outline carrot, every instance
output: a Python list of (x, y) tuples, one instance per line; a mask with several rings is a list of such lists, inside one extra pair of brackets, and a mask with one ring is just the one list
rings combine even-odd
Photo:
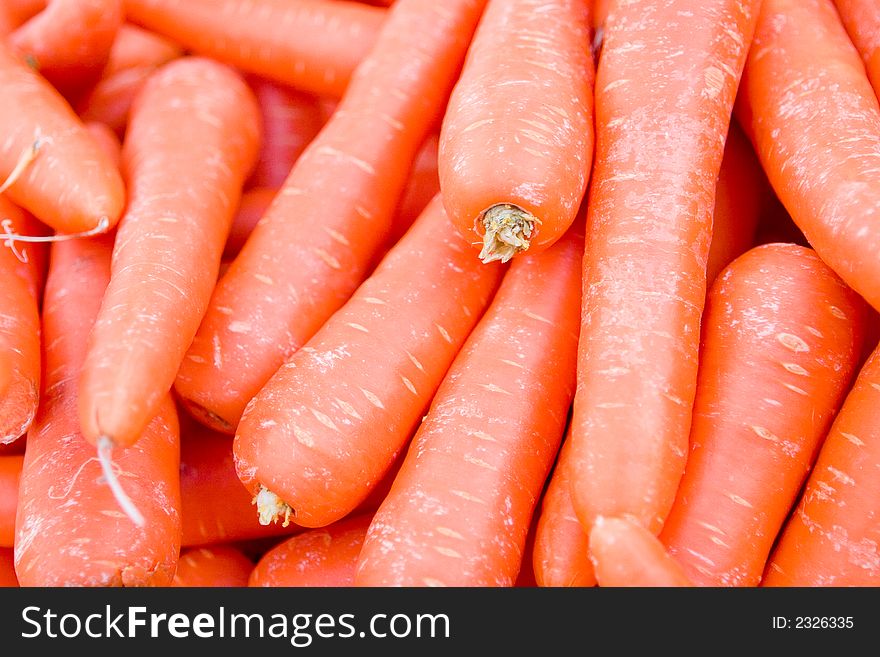
[(37, 14), (45, 8), (48, 0), (4, 0), (4, 5), (14, 24), (17, 26), (22, 24)]
[(633, 515), (656, 534), (670, 508), (684, 467), (691, 411), (696, 383), (700, 317), (706, 296), (706, 274), (714, 195), (735, 93), (756, 18), (757, 1), (716, 0), (698, 5), (678, 0), (651, 3), (614, 3), (608, 16), (596, 82), (597, 152), (589, 196), (581, 335), (578, 359), (578, 387), (573, 406), (570, 487), (576, 513), (588, 532), (594, 517)]
[(124, 133), (132, 102), (150, 75), (159, 67), (183, 55), (181, 47), (165, 38), (129, 23), (122, 23), (111, 47), (107, 63), (101, 72), (101, 77), (90, 91), (77, 101), (77, 112), (84, 121), (96, 121), (106, 124), (122, 137)]
[(249, 587), (353, 587), (358, 558), (372, 514), (357, 514), (334, 523), (325, 528), (313, 529), (293, 537), (271, 549), (260, 559), (249, 578)]
[(110, 155), (115, 166), (121, 167), (121, 152), (122, 146), (117, 135), (110, 127), (103, 123), (90, 121), (85, 124), (88, 131), (104, 152)]
[[(45, 250), (43, 245), (10, 245), (0, 247), (0, 355), (0, 444), (11, 443), (25, 434), (37, 411), (41, 376), (40, 365), (40, 325), (39, 306), (42, 290), (43, 256), (40, 252)], [(12, 204), (0, 194), (0, 219), (4, 231), (31, 234), (44, 232), (35, 219)]]
[(122, 213), (124, 201), (124, 186), (118, 171), (95, 143), (67, 103), (49, 83), (17, 58), (6, 45), (0, 42), (0, 86), (4, 91), (4, 102), (0, 104), (0, 125), (5, 138), (0, 143), (0, 182), (0, 191), (4, 191), (13, 202), (32, 213), (42, 222), (63, 233), (74, 233), (106, 231), (114, 226)]
[(589, 548), (598, 584), (605, 587), (682, 587), (693, 586), (681, 567), (666, 551), (658, 539), (640, 521), (623, 518), (606, 518), (598, 515), (589, 536)]
[(255, 497), (262, 522), (291, 519), (305, 527), (326, 526), (351, 512), (375, 487), (413, 433), (455, 355), (487, 305), (501, 278), (503, 267), (488, 267), (469, 256), (467, 244), (452, 227), (437, 195), (411, 229), (345, 305), (269, 381), (251, 401), (238, 427), (234, 444), (237, 473)]
[(880, 105), (866, 76), (865, 69), (830, 0), (765, 0), (743, 79), (736, 110), (741, 123), (749, 135), (773, 189), (819, 256), (874, 307), (880, 310), (880, 263), (875, 256), (880, 249), (880, 235), (876, 218), (880, 200)]
[[(145, 86), (134, 106), (124, 145), (123, 158), (130, 199), (119, 229), (113, 253), (113, 273), (92, 334), (80, 384), (79, 407), (83, 433), (93, 445), (105, 438), (118, 447), (132, 445), (174, 382), (175, 374), (205, 310), (218, 274), (220, 258), (243, 183), (255, 161), (259, 142), (259, 116), (254, 98), (242, 79), (228, 67), (199, 57), (177, 59), (160, 69)], [(186, 193), (181, 193), (181, 180), (186, 180)]]
[(339, 97), (344, 91), (354, 70), (372, 47), (383, 24), (387, 10), (366, 6), (356, 2), (321, 0), (255, 0), (245, 3), (234, 0), (124, 0), (126, 15), (130, 21), (170, 38), (187, 49), (308, 93)]
[(874, 0), (834, 0), (837, 11), (852, 41), (862, 58), (869, 78), (877, 96), (880, 97), (880, 13)]
[(284, 182), (294, 163), (323, 126), (324, 120), (318, 101), (315, 97), (295, 91), (278, 83), (251, 75), (247, 80), (256, 97), (260, 110), (263, 128), (263, 137), (257, 162), (246, 184), (247, 187), (264, 187), (279, 188)]
[(0, 548), (0, 587), (18, 587), (19, 585), (14, 568), (14, 563), (13, 550), (8, 548)]
[(864, 331), (866, 305), (809, 248), (788, 244), (769, 244), (753, 249), (736, 260), (716, 279), (709, 296), (705, 316), (700, 367), (687, 466), (673, 507), (659, 537), (695, 584), (711, 586), (757, 586), (773, 542), (791, 508), (856, 370)]
[(6, 455), (0, 457), (0, 548), (13, 547), (15, 531), (15, 519), (18, 496), (19, 483), (23, 462), (23, 455)]
[(123, 20), (122, 0), (50, 0), (46, 8), (10, 34), (9, 42), (29, 63), (66, 96), (70, 97), (96, 82), (107, 60), (117, 32)]
[(526, 250), (536, 253), (552, 244), (562, 236), (574, 220), (583, 197), (591, 167), (593, 147), (593, 97), (594, 65), (589, 49), (590, 27), (589, 3), (582, 0), (489, 0), (441, 125), (438, 167), (444, 202), (455, 227), (479, 246), (482, 262), (505, 261)]
[(560, 444), (574, 392), (580, 301), (580, 267), (583, 250), (582, 221), (550, 249), (513, 261), (493, 301), (449, 369), (413, 439), (399, 473), (371, 523), (361, 554), (355, 582), (360, 586), (513, 586), (522, 566), (526, 539), (532, 516)]
[(393, 7), (375, 48), (357, 71), (339, 107), (294, 166), (282, 189), (226, 275), (219, 281), (207, 313), (177, 376), (176, 390), (197, 417), (218, 429), (232, 434), (248, 401), (255, 395), (287, 358), (306, 342), (351, 295), (372, 268), (394, 223), (394, 212), (413, 162), (452, 86), (485, 0), (402, 0)]
[(143, 521), (140, 526), (119, 509), (118, 497), (101, 462), (105, 461), (78, 431), (77, 406), (77, 382), (83, 362), (86, 344), (109, 277), (112, 242), (110, 236), (53, 244), (43, 317), (46, 381), (39, 414), (29, 433), (21, 478), (16, 519), (15, 553), (16, 571), (22, 586), (168, 585), (173, 577), (179, 552), (180, 530), (177, 415), (168, 395), (135, 447), (115, 452), (114, 476), (119, 479)]
[(226, 545), (195, 548), (182, 552), (174, 578), (171, 587), (246, 587), (254, 564), (245, 554), (235, 547)]
[(574, 510), (569, 487), (570, 433), (563, 441), (556, 464), (541, 502), (536, 533), (533, 557), (533, 566), (537, 584), (543, 587), (588, 587), (596, 584), (592, 563), (589, 558), (589, 537)]
[(880, 351), (875, 350), (860, 372), (826, 438), (795, 510), (784, 526), (764, 574), (762, 586), (878, 586), (880, 582), (880, 525), (877, 514), (877, 501), (880, 497), (880, 431), (875, 420), (880, 386)]
[(276, 188), (262, 187), (253, 187), (243, 192), (240, 199), (239, 205), (233, 218), (223, 253), (223, 260), (230, 261), (236, 257), (260, 219), (271, 204), (278, 191)]

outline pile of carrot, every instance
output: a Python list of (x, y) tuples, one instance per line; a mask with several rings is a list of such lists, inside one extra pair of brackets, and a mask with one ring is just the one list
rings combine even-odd
[(0, 586), (448, 586), (469, 587), (880, 586), (880, 110), (880, 7), (875, 0), (392, 0), (5, 0), (0, 6), (0, 532)]

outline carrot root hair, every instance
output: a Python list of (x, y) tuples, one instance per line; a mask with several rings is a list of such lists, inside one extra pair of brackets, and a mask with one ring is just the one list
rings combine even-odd
[(5, 246), (10, 248), (22, 262), (27, 262), (25, 254), (20, 257), (14, 246), (14, 242), (37, 243), (52, 243), (75, 239), (87, 238), (99, 235), (105, 233), (109, 229), (110, 223), (109, 217), (102, 216), (95, 227), (86, 231), (71, 233), (57, 234), (46, 236), (23, 235), (12, 232), (11, 225), (11, 220), (5, 218), (0, 224), (2, 227), (2, 236)]
[(513, 204), (504, 203), (495, 205), (484, 211), (479, 219), (484, 229), (483, 246), (479, 256), (483, 263), (488, 263), (499, 260), (503, 263), (509, 261), (514, 255), (528, 249), (530, 244), (530, 239), (535, 228), (540, 222), (536, 217), (525, 210)]
[(143, 516), (123, 489), (113, 468), (112, 455), (113, 443), (109, 436), (101, 435), (97, 442), (97, 455), (105, 479), (119, 505), (125, 514), (139, 527), (145, 526), (145, 520)]
[(257, 506), (257, 510), (259, 514), (259, 521), (261, 525), (277, 524), (279, 518), (283, 518), (282, 526), (287, 527), (290, 523), (290, 518), (293, 513), (293, 509), (289, 505), (282, 501), (278, 495), (261, 485), (259, 492), (254, 497), (252, 503)]

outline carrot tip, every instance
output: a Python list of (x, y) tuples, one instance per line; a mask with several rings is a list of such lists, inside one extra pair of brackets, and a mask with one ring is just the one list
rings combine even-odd
[(481, 218), (484, 230), (483, 241), (483, 246), (479, 256), (483, 263), (488, 263), (499, 260), (503, 263), (508, 261), (516, 254), (527, 250), (536, 224), (541, 224), (537, 218), (520, 207), (510, 204), (498, 204), (491, 207), (482, 213)]
[(101, 466), (104, 477), (113, 494), (123, 511), (137, 526), (142, 527), (145, 525), (145, 519), (122, 488), (114, 470), (111, 455), (113, 444), (109, 436), (103, 435), (98, 438), (97, 445), (98, 460)]
[(261, 486), (259, 491), (252, 501), (257, 507), (259, 515), (259, 521), (261, 525), (268, 525), (277, 522), (279, 518), (283, 518), (282, 526), (287, 527), (290, 523), (290, 517), (293, 513), (293, 509), (289, 505), (284, 502), (274, 493), (263, 486)]

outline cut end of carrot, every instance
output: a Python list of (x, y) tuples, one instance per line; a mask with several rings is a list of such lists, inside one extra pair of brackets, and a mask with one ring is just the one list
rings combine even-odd
[(274, 493), (263, 486), (261, 486), (259, 491), (252, 501), (257, 507), (260, 525), (265, 525), (276, 523), (283, 517), (282, 526), (287, 527), (290, 523), (290, 517), (293, 513), (293, 509), (289, 505), (284, 502)]
[(515, 254), (528, 250), (530, 243), (530, 239), (535, 229), (535, 225), (541, 223), (537, 218), (520, 207), (510, 204), (497, 204), (485, 211), (481, 216), (481, 221), (484, 229), (483, 246), (479, 256), (483, 263), (488, 263), (499, 260), (503, 263), (509, 261)]

